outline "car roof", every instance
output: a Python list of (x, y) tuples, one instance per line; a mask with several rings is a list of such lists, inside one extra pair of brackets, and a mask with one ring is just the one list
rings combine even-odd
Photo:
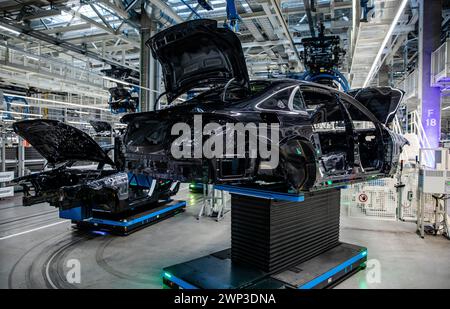
[(251, 83), (260, 81), (263, 82), (268, 82), (272, 84), (272, 85), (285, 84), (300, 84), (329, 90), (335, 92), (339, 92), (343, 93), (345, 92), (338, 90), (340, 89), (333, 88), (325, 85), (312, 82), (308, 81), (301, 80), (289, 78), (266, 78), (262, 79), (254, 79), (250, 81)]

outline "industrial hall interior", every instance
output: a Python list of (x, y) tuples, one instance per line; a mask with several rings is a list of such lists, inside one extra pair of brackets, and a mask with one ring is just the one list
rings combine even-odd
[(0, 289), (164, 289), (171, 302), (196, 303), (196, 298), (177, 290), (207, 290), (228, 291), (215, 299), (206, 297), (203, 305), (218, 303), (270, 303), (297, 296), (304, 289), (450, 289), (450, 0), (0, 0)]

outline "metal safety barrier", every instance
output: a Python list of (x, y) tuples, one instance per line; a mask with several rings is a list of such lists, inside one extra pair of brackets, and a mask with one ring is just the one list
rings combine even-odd
[(418, 191), (418, 171), (415, 166), (409, 165), (404, 168), (400, 179), (396, 178), (386, 178), (373, 180), (366, 182), (351, 185), (346, 188), (341, 190), (341, 198), (342, 214), (354, 218), (362, 218), (393, 221), (398, 220), (409, 221), (413, 221), (417, 219)]
[(431, 65), (431, 87), (446, 87), (450, 80), (450, 41), (448, 38), (447, 41), (440, 46), (437, 50), (432, 53), (431, 60), (432, 64)]

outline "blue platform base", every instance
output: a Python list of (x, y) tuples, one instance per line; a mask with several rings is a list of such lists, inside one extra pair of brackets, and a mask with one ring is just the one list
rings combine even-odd
[[(73, 223), (75, 223), (78, 228), (86, 229), (92, 229), (102, 231), (111, 232), (122, 235), (127, 235), (137, 230), (172, 216), (185, 210), (186, 205), (186, 201), (171, 201), (169, 202), (165, 201), (150, 205), (147, 207), (141, 207), (137, 209), (126, 212), (120, 215), (116, 215), (112, 217), (105, 214), (94, 214), (94, 216), (83, 220), (79, 220), (71, 218)], [(73, 212), (76, 213), (75, 209)]]
[(288, 193), (269, 190), (265, 190), (245, 187), (241, 186), (233, 185), (215, 185), (214, 188), (218, 190), (226, 191), (230, 193), (235, 194), (260, 198), (267, 199), (271, 199), (281, 201), (300, 202), (304, 202), (304, 194), (294, 194)]
[(276, 289), (284, 288), (297, 289), (315, 289), (332, 287), (341, 282), (356, 272), (364, 268), (367, 257), (367, 248), (344, 243), (341, 244), (307, 261), (283, 271), (275, 274), (266, 273), (256, 268), (232, 262), (230, 256), (230, 249), (226, 250), (190, 261), (164, 268), (162, 276), (164, 287), (175, 289)]

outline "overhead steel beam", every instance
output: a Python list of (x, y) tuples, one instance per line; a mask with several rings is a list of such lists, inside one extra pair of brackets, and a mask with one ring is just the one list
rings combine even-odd
[(281, 10), (276, 0), (270, 0), (271, 3), (283, 29), (285, 35), (289, 41), (292, 49), (293, 49), (295, 55), (300, 65), (301, 59), (293, 39), (289, 31), (288, 27), (284, 18), (282, 15)]
[(109, 46), (105, 46), (105, 48), (107, 52), (113, 52), (125, 50), (132, 50), (137, 48), (129, 44), (123, 44), (121, 45)]
[(73, 15), (87, 22), (100, 29), (102, 29), (107, 32), (118, 36), (127, 42), (136, 46), (136, 47), (140, 47), (140, 46), (139, 42), (130, 39), (122, 35), (118, 35), (114, 30), (80, 13), (76, 11), (71, 8), (65, 6), (59, 7), (64, 11)]
[(272, 25), (273, 29), (278, 29), (279, 27), (279, 23), (277, 20), (276, 15), (273, 15), (270, 10), (268, 3), (263, 3), (261, 4), (263, 8), (263, 9), (267, 16), (267, 17)]
[(313, 18), (311, 10), (310, 0), (303, 0), (304, 5), (306, 14), (307, 15), (308, 23), (312, 38), (313, 37), (315, 37), (315, 31)]
[(394, 45), (393, 45), (389, 48), (383, 61), (381, 62), (390, 63), (399, 49), (399, 48), (403, 46), (404, 43), (407, 39), (407, 34), (403, 34), (396, 37), (395, 41), (393, 41)]
[(241, 44), (243, 48), (263, 47), (273, 46), (276, 45), (280, 45), (289, 44), (289, 40), (276, 40), (272, 41), (256, 42), (251, 42), (243, 43)]
[(23, 18), (23, 20), (35, 20), (54, 16), (61, 15), (61, 10), (57, 9), (51, 9), (49, 10), (40, 10), (29, 15), (25, 15)]
[(88, 23), (82, 23), (84, 24), (79, 24), (75, 25), (67, 26), (62, 27), (50, 28), (48, 30), (44, 30), (41, 32), (48, 34), (63, 33), (73, 31), (89, 29), (93, 26), (92, 25)]
[[(98, 33), (87, 36), (81, 36), (65, 38), (65, 41), (74, 44), (89, 43), (94, 42), (98, 42), (110, 40), (114, 40), (118, 37), (117, 36), (101, 33)], [(132, 46), (136, 47), (133, 45), (132, 45)]]
[(80, 13), (78, 12), (80, 11), (76, 11), (71, 8), (65, 6), (60, 8), (67, 13), (69, 13), (75, 17), (76, 17), (100, 29), (102, 29), (107, 32), (114, 34), (114, 31), (107, 27), (107, 26), (100, 23)]
[(163, 12), (167, 15), (172, 19), (178, 23), (184, 22), (184, 21), (169, 5), (161, 0), (148, 0), (148, 2), (154, 5)]
[[(95, 2), (99, 3), (102, 7), (110, 12), (114, 15), (122, 19), (124, 24), (125, 23), (136, 29), (140, 29), (141, 26), (139, 21), (136, 19), (131, 20), (130, 18), (131, 16), (128, 12), (128, 11), (117, 5), (112, 3), (107, 0), (95, 0)], [(117, 28), (116, 33), (118, 33), (118, 29)]]
[[(263, 36), (260, 32), (259, 30), (252, 20), (248, 20), (244, 21), (244, 24), (257, 42), (264, 42), (265, 40)], [(268, 57), (272, 58), (276, 58), (276, 56), (272, 50), (265, 45), (260, 45), (264, 50)]]
[(110, 30), (114, 31), (114, 30), (108, 22), (104, 17), (98, 10), (95, 6), (94, 4), (90, 3), (89, 5), (96, 14), (102, 21)]
[(103, 4), (105, 6), (116, 13), (118, 16), (126, 20), (127, 19), (130, 17), (128, 13), (124, 10), (116, 5), (112, 3), (107, 0), (96, 0), (95, 2)]
[(194, 9), (190, 14), (187, 19), (187, 20), (191, 20), (194, 16), (197, 11), (202, 7), (200, 6), (202, 5), (198, 4), (197, 5)]
[[(256, 11), (258, 12), (240, 14), (240, 19), (242, 20), (251, 19), (255, 19), (268, 17), (264, 11)], [(321, 13), (325, 14), (330, 13), (330, 5), (328, 4), (317, 4), (315, 8), (316, 8), (316, 13)], [(351, 9), (352, 7), (352, 1), (347, 1), (345, 2), (337, 2), (333, 5), (335, 5), (335, 10), (342, 9)], [(288, 13), (291, 14), (297, 14), (306, 13), (306, 12), (305, 8), (295, 8), (293, 9), (289, 9)], [(222, 17), (214, 17), (211, 19), (221, 20), (224, 18)], [(272, 14), (272, 16), (277, 16), (273, 14)]]
[(140, 4), (141, 0), (133, 0), (125, 9), (126, 13), (127, 12), (132, 9), (139, 4)]
[[(352, 26), (352, 22), (350, 21), (341, 21), (332, 23), (331, 21), (325, 21), (323, 23), (326, 29), (333, 29), (333, 34), (343, 33), (347, 33), (348, 32), (348, 28)], [(310, 30), (309, 25), (303, 24), (302, 24), (294, 26), (290, 26), (291, 31), (294, 32), (310, 32)]]

